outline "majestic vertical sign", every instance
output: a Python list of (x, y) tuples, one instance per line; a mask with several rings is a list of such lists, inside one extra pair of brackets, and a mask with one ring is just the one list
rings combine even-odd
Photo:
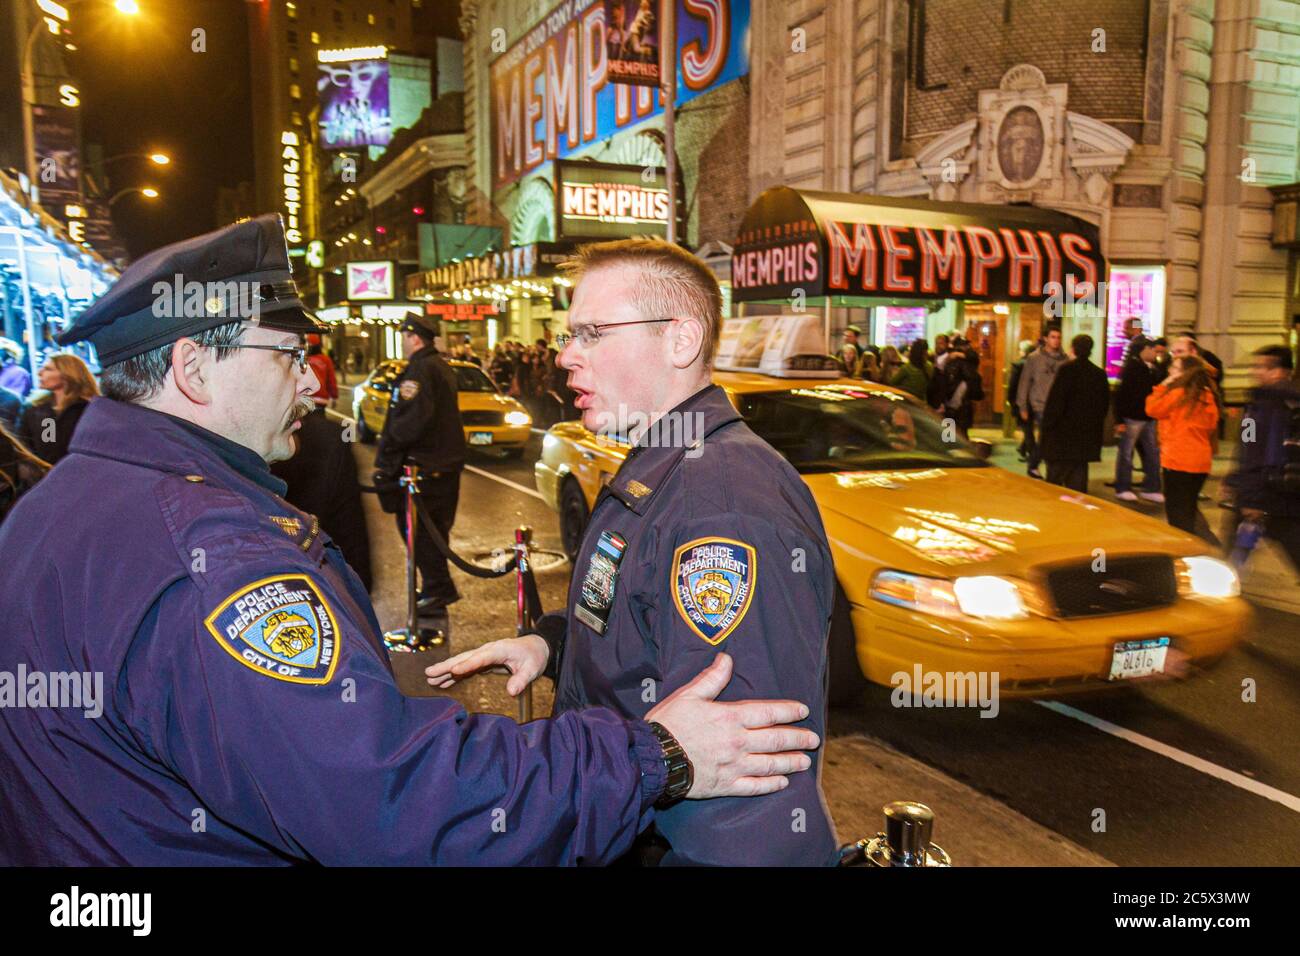
[(605, 42), (608, 75), (610, 82), (625, 84), (658, 87), (661, 82), (660, 46), (661, 40), (660, 16), (663, 0), (604, 0), (605, 22)]
[(392, 123), (389, 99), (389, 74), (386, 49), (382, 47), (318, 51), (319, 71), (317, 86), (320, 109), (320, 145), (326, 149), (351, 149), (367, 146), (387, 146), (392, 137)]
[(285, 235), (287, 243), (294, 244), (302, 242), (302, 148), (298, 132), (291, 130), (284, 130), (281, 139), (282, 180), (283, 202), (285, 210)]
[[(655, 85), (632, 86), (615, 74), (611, 64), (605, 0), (565, 0), (490, 66), (488, 98), (492, 141), (492, 169), (494, 189), (510, 184), (545, 162), (574, 155), (594, 143), (660, 114), (662, 105)], [(677, 77), (676, 103), (680, 106), (711, 89), (749, 73), (748, 41), (750, 0), (670, 0), (676, 3)], [(630, 21), (623, 15), (629, 32), (645, 5), (654, 18), (660, 4), (629, 0), (625, 8), (633, 13)]]

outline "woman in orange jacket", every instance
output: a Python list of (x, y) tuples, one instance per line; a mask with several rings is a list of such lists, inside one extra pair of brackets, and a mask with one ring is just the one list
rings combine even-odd
[(1145, 402), (1146, 414), (1157, 420), (1167, 519), (1172, 526), (1198, 535), (1215, 545), (1219, 543), (1200, 514), (1198, 506), (1199, 494), (1211, 470), (1213, 454), (1211, 441), (1219, 418), (1213, 381), (1206, 365), (1199, 357), (1187, 355), (1174, 360), (1167, 378), (1150, 393)]

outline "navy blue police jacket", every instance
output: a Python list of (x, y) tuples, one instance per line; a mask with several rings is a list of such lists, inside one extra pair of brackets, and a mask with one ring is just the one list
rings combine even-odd
[[(648, 726), (596, 708), (522, 726), (505, 717), (468, 714), (450, 698), (405, 698), (396, 688), (374, 614), (361, 583), (312, 517), (289, 506), (264, 461), (247, 449), (161, 412), (100, 398), (85, 412), (67, 457), (21, 501), (0, 530), (6, 568), (0, 588), (0, 697), (9, 696), (0, 719), (0, 864), (566, 864), (606, 862), (624, 853), (653, 817), (652, 805), (666, 783), (661, 750)], [(95, 707), (31, 706), (73, 701), (47, 694), (59, 674), (102, 674), (102, 698)], [(37, 696), (32, 675), (42, 675), (47, 691)]]
[[(570, 713), (591, 705), (613, 708), (629, 718), (643, 717), (657, 702), (691, 680), (723, 650), (734, 658), (734, 675), (719, 700), (792, 698), (807, 703), (811, 715), (801, 724), (825, 739), (827, 642), (835, 585), (834, 570), (821, 518), (806, 484), (782, 457), (748, 428), (721, 388), (710, 385), (684, 401), (644, 435), (597, 498), (580, 548), (562, 627), (553, 616), (539, 628), (553, 649), (547, 670), (557, 677), (556, 711)], [(786, 790), (760, 797), (683, 801), (657, 814), (654, 827), (673, 846), (661, 864), (740, 865), (829, 865), (836, 859), (837, 841), (820, 789), (820, 750), (809, 771), (793, 775)]]

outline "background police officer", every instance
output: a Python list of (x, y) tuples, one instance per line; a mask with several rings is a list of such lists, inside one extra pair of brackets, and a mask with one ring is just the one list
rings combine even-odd
[[(602, 862), (622, 854), (662, 800), (768, 792), (785, 786), (785, 774), (807, 768), (815, 734), (784, 725), (808, 712), (795, 701), (714, 702), (730, 678), (730, 659), (722, 656), (642, 721), (596, 708), (522, 726), (500, 716), (471, 715), (447, 698), (404, 698), (397, 690), (372, 607), (357, 577), (313, 519), (288, 504), (267, 463), (292, 455), (293, 435), (318, 384), (306, 361), (301, 332), (313, 327), (294, 289), (280, 219), (268, 215), (157, 251), (133, 263), (104, 297), (78, 316), (63, 342), (90, 340), (102, 358), (104, 394), (87, 411), (60, 466), (19, 502), (0, 530), (6, 573), (0, 576), (0, 671), (11, 696), (20, 675), (27, 706), (6, 708), (0, 728), (0, 865), (377, 863), (532, 864)], [(75, 685), (95, 699), (32, 699), (32, 687)], [(161, 295), (174, 280), (198, 291), (179, 315)], [(67, 546), (49, 547), (51, 527)], [(257, 291), (252, 312), (241, 290)]]
[[(404, 354), (409, 361), (400, 377), (396, 380), (375, 461), (375, 481), (378, 486), (393, 486), (401, 475), (404, 464), (416, 464), (420, 470), (420, 500), (444, 540), (449, 541), (458, 504), (460, 477), (464, 465), (465, 449), (455, 373), (438, 354), (434, 344), (435, 325), (424, 317), (410, 316), (400, 326)], [(418, 608), (427, 613), (442, 610), (461, 597), (449, 573), (447, 560), (436, 547), (422, 523), (417, 520), (415, 558), (421, 579)], [(390, 493), (381, 496), (386, 510), (396, 509), (398, 531), (406, 538), (406, 497)]]
[[(543, 618), (537, 635), (494, 642), (427, 668), (430, 683), (443, 687), (480, 668), (504, 663), (513, 673), (507, 689), (516, 694), (542, 672), (557, 678), (556, 711), (565, 712), (587, 705), (609, 706), (630, 717), (644, 715), (662, 695), (681, 686), (721, 647), (734, 656), (737, 680), (731, 691), (793, 696), (811, 703), (808, 727), (821, 734), (825, 725), (826, 645), (835, 590), (833, 565), (820, 516), (808, 488), (789, 464), (748, 428), (721, 388), (710, 384), (711, 364), (721, 326), (719, 287), (704, 263), (677, 247), (658, 240), (629, 240), (584, 247), (571, 267), (576, 283), (559, 365), (566, 369), (587, 429), (629, 439), (635, 446), (595, 503), (575, 567), (566, 616)], [(779, 795), (755, 801), (720, 800), (670, 807), (656, 819), (653, 843), (671, 846), (663, 863), (829, 865), (837, 859), (835, 835), (815, 774), (805, 774)]]

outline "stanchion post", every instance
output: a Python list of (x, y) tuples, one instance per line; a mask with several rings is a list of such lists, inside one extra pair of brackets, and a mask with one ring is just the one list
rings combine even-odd
[(417, 527), (418, 518), (415, 497), (418, 493), (419, 468), (415, 465), (404, 465), (401, 482), (406, 493), (406, 543), (407, 547), (406, 580), (408, 602), (407, 627), (408, 638), (414, 646), (418, 635), (416, 566), (415, 560)]
[[(527, 602), (526, 577), (531, 572), (529, 551), (532, 537), (532, 529), (527, 526), (516, 527), (514, 548), (516, 560), (517, 596), (517, 637), (530, 632), (536, 623), (531, 618)], [(518, 700), (519, 723), (526, 723), (532, 720), (532, 687), (531, 682), (520, 694)]]

